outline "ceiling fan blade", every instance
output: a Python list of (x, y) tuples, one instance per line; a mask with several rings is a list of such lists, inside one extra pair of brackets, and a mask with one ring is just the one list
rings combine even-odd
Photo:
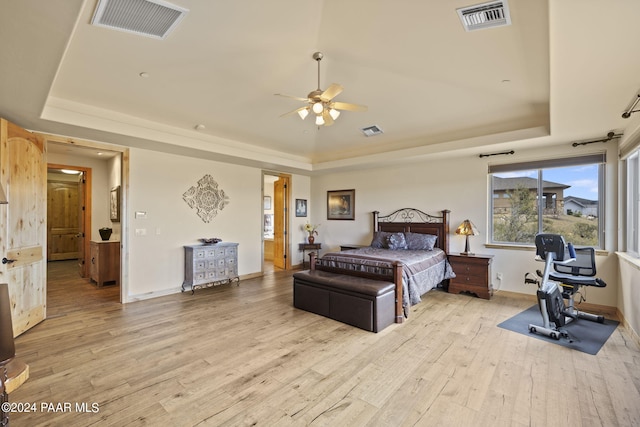
[(343, 110), (360, 112), (364, 112), (368, 110), (368, 107), (363, 105), (354, 104), (341, 102), (332, 102), (330, 105), (331, 108), (334, 108), (339, 110)]
[(333, 83), (320, 95), (320, 99), (324, 102), (328, 102), (330, 101), (336, 96), (342, 92), (344, 88), (340, 85), (335, 83)]
[(307, 102), (309, 101), (308, 98), (303, 98), (289, 95), (277, 93), (273, 95), (285, 97), (301, 101)]
[(330, 126), (334, 124), (334, 120), (329, 113), (329, 111), (328, 109), (324, 109), (322, 116), (324, 120), (324, 125), (326, 126)]
[(280, 117), (287, 117), (294, 114), (300, 112), (298, 111), (306, 110), (304, 109), (308, 110), (310, 108), (307, 106), (305, 106), (286, 113), (281, 115)]

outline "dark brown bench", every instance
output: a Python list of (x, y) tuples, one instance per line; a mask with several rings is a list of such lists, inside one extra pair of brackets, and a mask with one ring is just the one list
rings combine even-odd
[(395, 283), (316, 270), (301, 271), (293, 274), (293, 298), (295, 307), (373, 332), (378, 332), (395, 322)]

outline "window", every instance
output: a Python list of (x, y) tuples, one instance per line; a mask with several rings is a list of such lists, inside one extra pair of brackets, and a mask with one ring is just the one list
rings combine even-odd
[(626, 213), (627, 217), (626, 225), (626, 251), (632, 255), (638, 257), (640, 252), (639, 242), (640, 238), (640, 185), (640, 151), (636, 151), (626, 159), (627, 172), (627, 209)]
[(566, 241), (578, 245), (602, 248), (604, 222), (603, 218), (604, 206), (604, 166), (606, 159), (604, 154), (598, 154), (564, 159), (489, 166), (490, 181), (491, 221), (491, 243), (500, 243), (533, 245), (536, 233), (550, 233), (563, 235)]

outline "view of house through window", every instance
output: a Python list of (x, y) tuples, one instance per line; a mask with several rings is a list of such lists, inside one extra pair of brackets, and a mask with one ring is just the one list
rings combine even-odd
[[(589, 156), (580, 160), (572, 159), (498, 166), (490, 167), (492, 205), (491, 209), (492, 243), (534, 244), (535, 235), (539, 233), (549, 233), (563, 235), (566, 241), (575, 245), (599, 247), (602, 233), (601, 202), (604, 198), (602, 194), (603, 164), (599, 158)], [(546, 163), (551, 167), (543, 167)]]

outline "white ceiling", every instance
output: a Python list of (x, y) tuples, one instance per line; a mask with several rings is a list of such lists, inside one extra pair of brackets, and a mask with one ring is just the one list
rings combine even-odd
[[(482, 2), (462, 0), (314, 0), (170, 1), (189, 10), (185, 18), (164, 41), (90, 25), (97, 0), (0, 0), (0, 115), (30, 129), (88, 139), (308, 173), (433, 156), (461, 150), (470, 154), (604, 137), (610, 129), (621, 133), (631, 121), (620, 116), (640, 88), (640, 56), (636, 44), (640, 37), (640, 3), (636, 0), (508, 0), (512, 21), (510, 26), (465, 33), (455, 9)], [(317, 87), (317, 65), (311, 54), (321, 50), (321, 89), (335, 82), (345, 86), (337, 101), (368, 105), (368, 112), (343, 112), (333, 126), (316, 128), (310, 116), (303, 122), (296, 114), (283, 118), (279, 116), (304, 105), (301, 101), (273, 95), (279, 93), (302, 97)], [(359, 129), (374, 124), (385, 133), (367, 139)], [(206, 127), (195, 131), (197, 123)]]

